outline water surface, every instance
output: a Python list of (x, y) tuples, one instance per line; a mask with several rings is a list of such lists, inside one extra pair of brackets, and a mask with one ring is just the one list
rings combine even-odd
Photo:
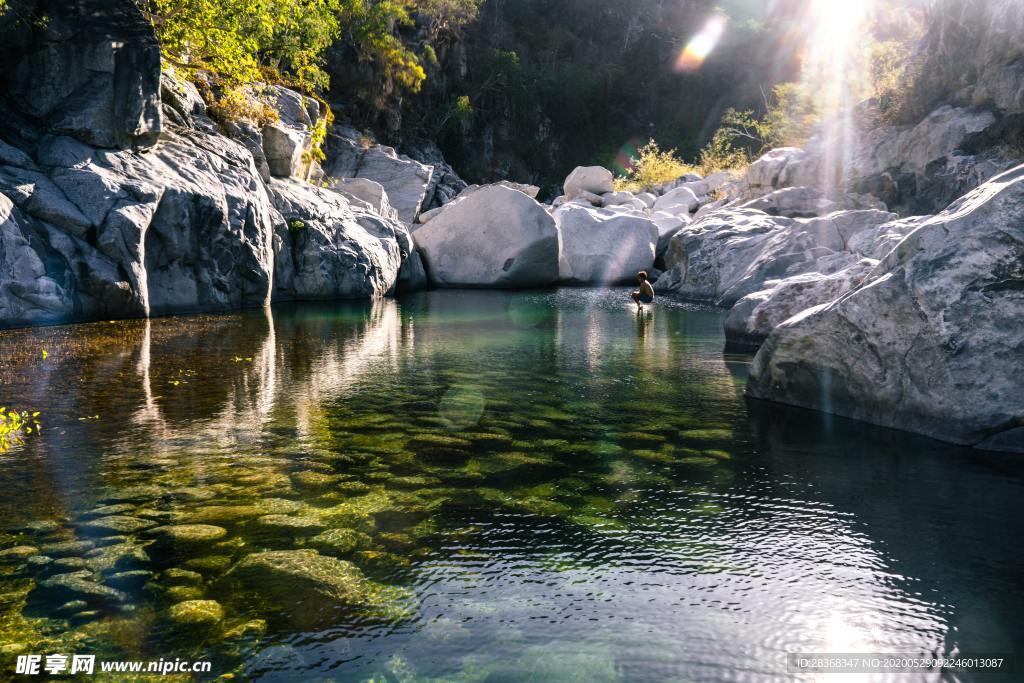
[[(746, 681), (819, 680), (787, 672), (788, 652), (1011, 653), (1024, 641), (1023, 468), (1014, 457), (981, 453), (804, 411), (746, 402), (741, 394), (750, 358), (723, 356), (722, 313), (663, 301), (639, 317), (622, 290), (565, 289), (540, 293), (431, 292), (391, 301), (84, 325), (0, 333), (0, 404), (42, 412), (44, 431), (0, 458), (0, 549), (30, 548), (0, 563), (0, 666), (7, 676), (17, 652), (91, 653), (108, 658), (177, 657), (212, 660), (215, 673), (261, 681)], [(344, 605), (322, 604), (304, 577), (274, 574), (267, 590), (237, 567), (249, 556), (304, 549), (344, 562), (356, 585)], [(189, 600), (215, 600), (224, 612), (219, 622), (186, 628), (171, 618), (171, 606)], [(1015, 677), (915, 675), (835, 678), (835, 680), (1011, 680)], [(219, 530), (206, 540), (167, 534), (181, 524)], [(87, 583), (84, 595), (51, 579), (75, 572)], [(114, 588), (114, 593), (91, 594), (92, 584)]]

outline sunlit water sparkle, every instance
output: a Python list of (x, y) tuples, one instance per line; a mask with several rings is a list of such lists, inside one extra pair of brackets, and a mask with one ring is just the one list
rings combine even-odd
[[(567, 289), (536, 293), (432, 292), (375, 304), (303, 307), (0, 333), (4, 346), (33, 350), (0, 387), (0, 402), (43, 410), (44, 434), (0, 459), (0, 550), (76, 539), (90, 544), (139, 542), (149, 554), (116, 568), (154, 573), (143, 584), (125, 587), (129, 606), (104, 605), (93, 614), (68, 620), (56, 612), (62, 600), (36, 587), (53, 570), (31, 569), (22, 561), (0, 564), (0, 639), (4, 672), (19, 645), (38, 652), (95, 652), (112, 657), (202, 656), (245, 681), (753, 681), (826, 680), (786, 672), (787, 652), (1008, 653), (1024, 641), (1021, 593), (1022, 467), (1015, 461), (811, 413), (745, 402), (742, 393), (749, 357), (722, 355), (722, 313), (661, 300), (638, 317), (624, 290)], [(375, 582), (407, 591), (409, 611), (382, 621), (345, 608), (317, 628), (299, 628), (277, 614), (281, 604), (244, 602), (219, 568), (205, 568), (195, 597), (219, 600), (226, 621), (211, 634), (176, 630), (167, 623), (167, 607), (182, 597), (159, 572), (171, 566), (193, 567), (209, 553), (233, 563), (255, 551), (314, 546), (309, 534), (270, 534), (253, 518), (221, 521), (227, 506), (271, 506), (331, 527), (358, 529), (366, 537), (356, 549), (319, 551), (351, 561)], [(101, 542), (83, 523), (106, 504), (128, 505), (125, 516), (164, 523), (215, 519), (229, 531), (217, 548), (181, 549), (173, 558), (154, 552), (144, 531)], [(226, 638), (224, 633), (256, 618), (267, 619), (267, 630)], [(940, 680), (935, 676), (836, 678), (835, 680)], [(100, 569), (97, 579), (109, 583), (114, 569)], [(346, 518), (336, 514), (344, 504), (358, 509)]]

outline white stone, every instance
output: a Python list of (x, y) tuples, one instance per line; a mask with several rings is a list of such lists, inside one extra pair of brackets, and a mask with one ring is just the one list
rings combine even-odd
[(657, 211), (662, 211), (678, 215), (683, 213), (688, 214), (697, 209), (700, 204), (696, 194), (690, 188), (681, 186), (668, 192), (656, 200), (653, 208)]
[(554, 220), (540, 204), (522, 192), (499, 185), (482, 187), (446, 205), (441, 212), (416, 230), (415, 237), (432, 283), (439, 286), (502, 287), (520, 287), (545, 286), (558, 280), (558, 233)]
[(603, 194), (614, 192), (614, 179), (611, 171), (599, 166), (592, 166), (588, 167), (576, 167), (564, 181), (564, 192), (572, 200), (584, 192), (599, 196)]
[(637, 215), (629, 215), (605, 209), (596, 209), (567, 205), (555, 212), (561, 240), (561, 251), (564, 262), (561, 275), (563, 280), (576, 283), (605, 284), (634, 280), (638, 271), (653, 267), (659, 228), (650, 219)]

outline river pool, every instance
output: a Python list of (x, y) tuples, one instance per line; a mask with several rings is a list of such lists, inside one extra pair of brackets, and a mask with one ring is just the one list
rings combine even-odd
[(623, 290), (563, 289), (543, 292), (428, 292), (371, 304), (284, 306), (229, 315), (179, 317), (0, 332), (0, 404), (40, 412), (43, 430), (0, 458), (0, 680), (13, 673), (16, 654), (95, 654), (98, 660), (178, 658), (211, 662), (212, 674), (257, 681), (559, 681), (1018, 680), (1023, 674), (902, 674), (817, 678), (787, 669), (787, 653), (1011, 654), (1024, 643), (1024, 469), (1020, 457), (978, 452), (811, 412), (745, 401), (743, 388), (750, 357), (723, 355), (722, 312), (662, 300), (638, 316)]

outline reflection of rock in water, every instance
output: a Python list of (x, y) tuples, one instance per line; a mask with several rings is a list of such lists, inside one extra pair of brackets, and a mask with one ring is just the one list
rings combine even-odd
[[(1024, 505), (1019, 484), (1024, 474), (1024, 463), (1003, 456), (983, 454), (960, 447), (819, 412), (750, 399), (749, 404), (751, 430), (764, 456), (761, 461), (776, 481), (792, 481), (813, 498), (835, 504), (837, 511), (856, 520), (887, 565), (893, 567), (892, 587), (906, 595), (947, 605), (973, 581), (981, 566), (997, 574), (994, 580), (1009, 587), (1018, 583), (1019, 552), (1002, 540), (1024, 536)], [(979, 595), (949, 611), (936, 635), (945, 642), (946, 652), (956, 645), (961, 652), (1013, 650), (1016, 634), (994, 632), (990, 624), (1013, 621), (996, 615), (1019, 614), (1024, 605), (1017, 590), (1009, 590), (987, 601)], [(973, 513), (965, 516), (957, 502), (967, 500)], [(984, 640), (970, 640), (969, 633), (986, 633)]]

